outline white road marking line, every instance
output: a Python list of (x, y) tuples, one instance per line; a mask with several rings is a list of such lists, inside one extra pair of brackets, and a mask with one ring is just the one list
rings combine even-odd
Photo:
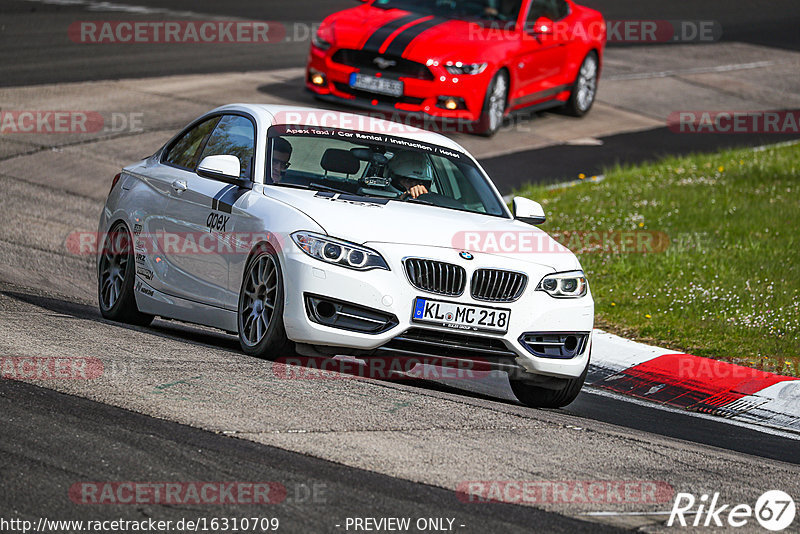
[(710, 67), (700, 67), (687, 69), (640, 73), (624, 74), (606, 77), (605, 79), (611, 81), (637, 80), (669, 77), (682, 75), (725, 72), (762, 68), (774, 65), (777, 62), (771, 61), (761, 61), (757, 62), (745, 63), (737, 64), (721, 65)]

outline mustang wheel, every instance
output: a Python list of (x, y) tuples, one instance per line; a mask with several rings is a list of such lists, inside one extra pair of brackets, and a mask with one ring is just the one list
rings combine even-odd
[(294, 354), (293, 345), (286, 337), (283, 321), (283, 301), (284, 297), (283, 278), (278, 258), (274, 250), (267, 246), (263, 246), (254, 253), (246, 267), (238, 303), (238, 332), (241, 346), (247, 354), (273, 359), (283, 355)]
[(541, 408), (560, 408), (569, 405), (578, 396), (587, 376), (588, 368), (588, 363), (581, 376), (573, 379), (565, 380), (563, 386), (558, 389), (548, 389), (530, 384), (523, 381), (515, 380), (510, 381), (511, 388), (519, 401), (524, 404), (530, 407)]
[(111, 320), (144, 326), (148, 325), (153, 319), (152, 315), (141, 313), (137, 308), (134, 295), (135, 263), (132, 248), (131, 236), (125, 224), (120, 222), (113, 226), (105, 238), (98, 269), (98, 297), (101, 313), (103, 317)]
[(579, 71), (570, 97), (564, 107), (565, 111), (569, 114), (578, 117), (585, 115), (590, 109), (594, 102), (597, 90), (599, 69), (597, 56), (594, 52), (590, 52), (584, 60)]
[(478, 122), (478, 133), (491, 137), (499, 130), (503, 123), (507, 101), (509, 87), (508, 82), (508, 77), (505, 71), (499, 71), (489, 84), (480, 120)]

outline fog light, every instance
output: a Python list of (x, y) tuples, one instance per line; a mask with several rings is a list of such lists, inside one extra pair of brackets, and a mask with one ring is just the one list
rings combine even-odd
[(320, 73), (314, 72), (316, 73), (312, 73), (310, 79), (312, 84), (317, 86), (321, 86), (325, 84), (326, 80), (324, 75)]
[(462, 109), (466, 109), (465, 100), (464, 102), (463, 98), (450, 96), (439, 96), (437, 100), (437, 107), (443, 109), (450, 111), (458, 110)]

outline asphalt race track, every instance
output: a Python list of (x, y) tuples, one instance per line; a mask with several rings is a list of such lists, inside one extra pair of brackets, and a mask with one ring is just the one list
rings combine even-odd
[[(750, 503), (770, 488), (800, 496), (800, 438), (628, 400), (588, 388), (564, 410), (534, 410), (518, 405), (503, 378), (481, 385), (422, 380), (286, 379), (282, 365), (244, 356), (235, 337), (213, 330), (158, 319), (146, 329), (103, 321), (97, 309), (93, 258), (70, 253), (65, 244), (72, 232), (93, 232), (112, 177), (121, 166), (153, 152), (177, 129), (206, 109), (235, 100), (319, 105), (300, 88), (308, 36), (269, 45), (86, 45), (69, 40), (66, 28), (78, 20), (178, 20), (216, 18), (280, 21), (298, 31), (336, 9), (353, 5), (351, 0), (297, 0), (293, 2), (142, 0), (114, 3), (89, 0), (5, 0), (0, 6), (0, 109), (96, 109), (106, 116), (139, 117), (142, 127), (87, 135), (2, 135), (0, 148), (0, 357), (94, 357), (103, 363), (103, 375), (91, 380), (0, 381), (0, 519), (183, 519), (221, 517), (276, 517), (287, 532), (347, 532), (347, 519), (371, 517), (450, 518), (457, 532), (599, 532), (641, 528), (660, 533), (676, 493), (721, 494), (727, 504)], [(610, 45), (596, 108), (583, 121), (548, 112), (514, 119), (493, 139), (454, 135), (482, 161), (505, 194), (527, 181), (556, 181), (600, 173), (603, 166), (734, 146), (756, 146), (795, 139), (792, 135), (679, 135), (665, 128), (666, 116), (678, 109), (797, 109), (800, 105), (800, 4), (795, 0), (778, 0), (765, 7), (746, 0), (691, 2), (592, 0), (608, 19), (714, 20), (723, 27), (722, 40), (710, 44)], [(286, 499), (277, 505), (76, 504), (68, 495), (74, 483), (101, 482), (272, 481), (286, 486)], [(667, 484), (672, 493), (656, 502), (569, 503), (554, 498), (528, 504), (464, 503), (454, 491), (465, 481), (646, 481)]]

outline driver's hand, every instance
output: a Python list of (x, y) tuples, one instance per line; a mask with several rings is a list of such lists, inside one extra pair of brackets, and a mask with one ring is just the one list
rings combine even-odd
[(423, 194), (427, 194), (428, 192), (427, 188), (423, 185), (415, 185), (408, 190), (408, 192), (412, 198), (416, 198)]

